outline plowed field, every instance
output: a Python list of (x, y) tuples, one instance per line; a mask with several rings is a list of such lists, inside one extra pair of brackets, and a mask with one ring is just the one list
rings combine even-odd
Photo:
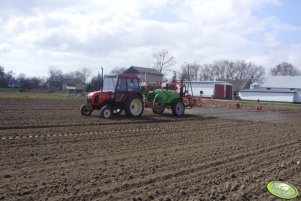
[(300, 110), (271, 112), (253, 112), (241, 110), (199, 107), (186, 111), (186, 116), (179, 118), (172, 117), (169, 110), (160, 116), (146, 110), (141, 118), (132, 119), (122, 115), (109, 120), (99, 119), (97, 110), (89, 117), (82, 117), (79, 112), (79, 107), (83, 100), (8, 100), (0, 100), (0, 200), (167, 200), (277, 200), (265, 190), (267, 183), (272, 180), (283, 180), (293, 184), (301, 192), (301, 117)]

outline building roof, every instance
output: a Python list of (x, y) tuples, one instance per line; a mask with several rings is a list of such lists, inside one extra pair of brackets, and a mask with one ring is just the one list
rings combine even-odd
[(190, 83), (195, 84), (193, 83), (200, 84), (219, 84), (230, 85), (234, 85), (225, 81), (184, 81), (184, 83)]
[(140, 74), (143, 73), (150, 74), (154, 74), (162, 76), (164, 75), (157, 70), (153, 68), (140, 67), (134, 66), (132, 66), (130, 67), (126, 70), (125, 69), (124, 73), (129, 73), (134, 71), (135, 72)]
[(263, 88), (296, 88), (301, 89), (301, 76), (272, 76), (265, 78), (263, 85), (260, 87)]
[(246, 90), (239, 91), (243, 93), (244, 92), (259, 93), (292, 93), (292, 94), (296, 93), (295, 91), (279, 90), (274, 90), (258, 89), (253, 89), (255, 90), (250, 89), (246, 89)]
[(229, 79), (220, 79), (217, 81), (223, 81), (229, 83), (231, 83), (233, 86), (233, 91), (240, 91), (245, 89), (249, 89), (252, 82), (250, 79), (239, 79), (235, 80)]

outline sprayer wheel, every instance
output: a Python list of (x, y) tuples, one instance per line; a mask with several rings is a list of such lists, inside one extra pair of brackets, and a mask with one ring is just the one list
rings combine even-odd
[(175, 116), (181, 116), (183, 115), (185, 110), (185, 106), (182, 100), (180, 99), (176, 101), (172, 106), (172, 114)]

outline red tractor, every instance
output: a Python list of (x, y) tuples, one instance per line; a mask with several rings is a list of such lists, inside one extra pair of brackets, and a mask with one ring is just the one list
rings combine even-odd
[(139, 83), (139, 79), (137, 75), (129, 74), (120, 74), (118, 75), (108, 75), (104, 76), (103, 83), (103, 89), (100, 91), (90, 92), (87, 96), (86, 104), (82, 105), (80, 109), (82, 115), (86, 116), (90, 116), (94, 109), (100, 110), (100, 116), (104, 118), (110, 118), (114, 114), (119, 115), (124, 109), (127, 116), (138, 117), (143, 113), (144, 108), (143, 101), (143, 97), (141, 93)]

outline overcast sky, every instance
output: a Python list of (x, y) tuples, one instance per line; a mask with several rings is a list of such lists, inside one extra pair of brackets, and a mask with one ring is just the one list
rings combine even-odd
[(29, 76), (47, 76), (49, 67), (54, 65), (66, 73), (84, 67), (90, 68), (96, 73), (96, 68), (102, 66), (107, 74), (112, 68), (123, 66), (128, 67), (132, 65), (146, 67), (152, 67), (152, 54), (166, 48), (176, 59), (175, 71), (185, 62), (197, 62), (201, 64), (208, 63), (220, 59), (245, 60), (263, 66), (268, 70), (275, 65), (283, 61), (289, 61), (301, 70), (301, 0), (156, 0), (79, 0), (75, 1), (67, 0), (0, 0), (0, 65), (5, 67), (6, 71), (11, 70), (17, 75), (22, 72)]

